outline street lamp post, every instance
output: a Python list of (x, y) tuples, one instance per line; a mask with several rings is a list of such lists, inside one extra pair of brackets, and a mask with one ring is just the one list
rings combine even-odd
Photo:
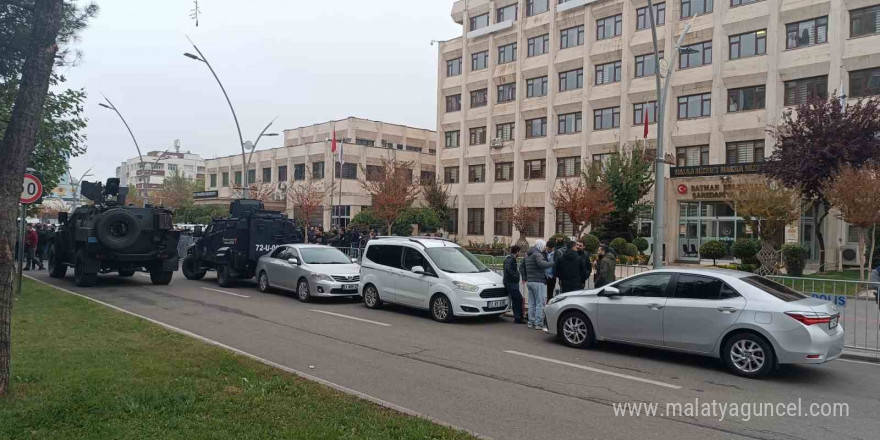
[[(139, 156), (139, 163), (142, 168), (145, 166), (143, 156), (140, 149), (137, 141), (130, 127), (118, 109), (107, 97), (102, 94), (106, 102), (107, 103), (99, 103), (99, 106), (114, 111), (122, 121), (129, 133), (134, 143)], [(146, 206), (146, 198), (143, 205)]]
[[(249, 170), (249, 168), (252, 162), (252, 158), (262, 137), (275, 137), (280, 135), (277, 133), (266, 133), (271, 126), (277, 119), (277, 117), (271, 121), (267, 124), (257, 137), (255, 141), (252, 144), (249, 140), (245, 142), (245, 149), (250, 150), (250, 154), (249, 154), (245, 163), (245, 169)], [(246, 175), (242, 177), (246, 179)]]
[(663, 268), (663, 240), (665, 208), (665, 170), (664, 133), (666, 100), (676, 58), (679, 52), (694, 53), (693, 49), (681, 50), (681, 44), (698, 16), (695, 15), (682, 32), (675, 46), (670, 60), (667, 64), (667, 71), (662, 89), (661, 84), (660, 59), (655, 19), (655, 10), (652, 0), (648, 0), (648, 14), (651, 27), (654, 51), (655, 75), (658, 100), (657, 115), (657, 143), (655, 163), (655, 193), (653, 229), (653, 268), (658, 269)]

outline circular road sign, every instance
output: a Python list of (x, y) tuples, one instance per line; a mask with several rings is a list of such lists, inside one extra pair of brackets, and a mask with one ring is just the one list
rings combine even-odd
[(30, 204), (40, 199), (42, 195), (43, 189), (42, 184), (38, 178), (31, 174), (25, 174), (23, 183), (23, 187), (20, 199), (21, 204)]

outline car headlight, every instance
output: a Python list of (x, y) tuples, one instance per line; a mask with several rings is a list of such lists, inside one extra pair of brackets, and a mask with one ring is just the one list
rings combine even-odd
[(468, 292), (476, 293), (479, 289), (478, 286), (462, 282), (456, 281), (453, 282), (453, 283), (457, 289)]
[(559, 302), (563, 300), (568, 298), (568, 296), (556, 296), (552, 298), (551, 299), (548, 303), (548, 305), (551, 305)]
[(334, 282), (333, 278), (328, 275), (324, 274), (315, 273), (311, 273), (310, 276), (313, 280), (317, 281)]

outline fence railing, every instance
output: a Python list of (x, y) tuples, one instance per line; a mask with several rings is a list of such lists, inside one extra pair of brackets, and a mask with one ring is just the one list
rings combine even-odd
[(840, 322), (845, 332), (844, 346), (850, 348), (880, 352), (880, 305), (876, 296), (880, 290), (880, 283), (872, 282), (822, 279), (815, 279), (781, 276), (766, 276), (770, 279), (796, 290), (820, 299), (831, 301), (840, 309)]

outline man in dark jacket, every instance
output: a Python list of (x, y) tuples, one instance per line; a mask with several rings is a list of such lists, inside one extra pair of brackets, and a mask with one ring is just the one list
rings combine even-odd
[(582, 277), (581, 284), (582, 288), (587, 288), (587, 281), (588, 281), (592, 271), (592, 265), (590, 255), (586, 250), (586, 244), (583, 238), (582, 238), (577, 241), (575, 246), (575, 250), (581, 260), (581, 271)]
[(608, 246), (603, 244), (600, 247), (597, 254), (601, 259), (598, 263), (597, 271), (594, 280), (595, 288), (600, 288), (615, 281), (616, 279), (615, 273), (616, 269), (616, 255), (612, 249)]
[(517, 268), (517, 256), (520, 251), (521, 247), (515, 245), (510, 247), (510, 252), (506, 258), (503, 265), (503, 282), (511, 301), (515, 324), (523, 324), (527, 323), (523, 319), (523, 298), (520, 290), (519, 283), (520, 279), (519, 272)]
[(565, 250), (556, 262), (556, 267), (555, 274), (559, 281), (560, 288), (560, 292), (563, 293), (582, 289), (583, 285), (582, 280), (584, 276), (583, 269), (583, 265), (580, 257), (574, 249), (574, 242), (569, 242), (566, 246)]

